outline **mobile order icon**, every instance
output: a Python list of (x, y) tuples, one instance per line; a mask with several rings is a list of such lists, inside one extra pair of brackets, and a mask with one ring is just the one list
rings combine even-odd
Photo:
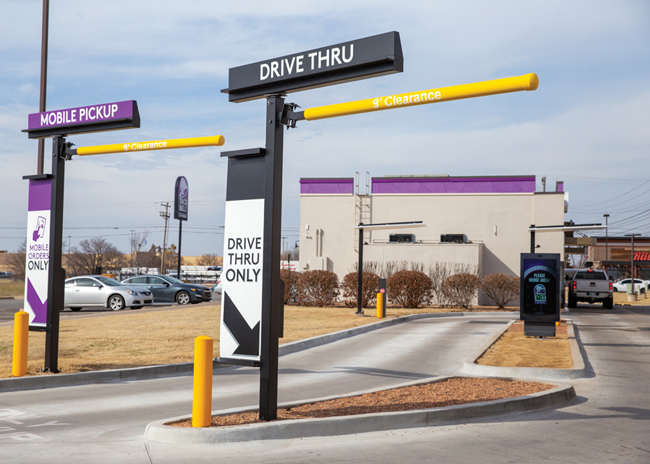
[(43, 238), (45, 231), (46, 219), (40, 216), (37, 219), (37, 224), (35, 230), (33, 231), (32, 240), (36, 242), (39, 238)]

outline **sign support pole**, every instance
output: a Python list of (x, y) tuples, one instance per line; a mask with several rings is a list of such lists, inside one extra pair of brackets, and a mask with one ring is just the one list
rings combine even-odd
[(265, 181), (263, 265), (261, 337), (260, 364), (260, 382), (259, 419), (268, 421), (277, 419), (278, 365), (279, 318), (282, 313), (280, 306), (283, 302), (280, 275), (282, 183), (283, 153), (283, 126), (281, 122), (284, 109), (284, 99), (282, 94), (267, 96), (266, 131)]
[(44, 372), (58, 373), (59, 327), (60, 312), (64, 305), (64, 288), (65, 272), (62, 267), (62, 256), (64, 188), (65, 165), (66, 159), (65, 151), (66, 147), (65, 138), (57, 135), (53, 138), (52, 153), (52, 179), (50, 239), (48, 284), (45, 359)]
[(357, 308), (356, 315), (363, 315), (364, 313), (362, 306), (363, 284), (363, 253), (364, 239), (363, 241), (364, 234), (363, 223), (359, 224), (358, 257), (358, 273), (357, 304)]
[(183, 221), (179, 219), (179, 242), (178, 251), (177, 272), (177, 276), (176, 276), (180, 281), (181, 279), (181, 249), (182, 229), (182, 225)]

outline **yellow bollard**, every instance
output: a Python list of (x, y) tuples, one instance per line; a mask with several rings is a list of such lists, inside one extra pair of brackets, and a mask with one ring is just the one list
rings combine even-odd
[(384, 308), (383, 293), (378, 293), (377, 296), (377, 318), (379, 319), (383, 318), (384, 310)]
[(212, 393), (213, 361), (213, 339), (206, 336), (199, 336), (195, 340), (194, 378), (193, 391), (192, 427), (206, 427), (211, 425)]
[(29, 314), (21, 309), (21, 310), (15, 313), (14, 320), (14, 339), (13, 354), (12, 375), (16, 377), (21, 377), (25, 375), (27, 371), (28, 343), (28, 336)]

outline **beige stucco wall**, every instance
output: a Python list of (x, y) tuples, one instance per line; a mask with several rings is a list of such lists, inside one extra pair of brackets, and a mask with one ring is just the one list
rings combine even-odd
[[(392, 260), (417, 260), (421, 262), (440, 260), (455, 262), (479, 261), (481, 275), (498, 272), (519, 275), (520, 253), (530, 251), (529, 225), (562, 225), (564, 220), (564, 194), (554, 193), (436, 194), (375, 194), (370, 197), (370, 213), (368, 217), (372, 223), (412, 221), (424, 221), (426, 228), (373, 231), (365, 236), (369, 246), (364, 248), (364, 262), (390, 256)], [(359, 219), (354, 195), (328, 195), (302, 194), (301, 199), (300, 270), (306, 270), (321, 262), (326, 262), (330, 269), (341, 277), (351, 270), (358, 257), (356, 250), (357, 237), (354, 228)], [(563, 232), (551, 232), (537, 232), (538, 253), (564, 253)], [(471, 242), (483, 244), (479, 248), (461, 244), (451, 249), (448, 244), (439, 244), (440, 234), (465, 234)], [(419, 244), (410, 245), (381, 244), (387, 242), (391, 233), (414, 233)]]

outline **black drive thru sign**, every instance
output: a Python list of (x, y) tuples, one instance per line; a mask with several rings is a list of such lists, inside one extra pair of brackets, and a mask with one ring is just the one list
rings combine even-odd
[(262, 274), (264, 250), (265, 160), (263, 156), (253, 157), (233, 157), (229, 157), (225, 214), (223, 270), (221, 275), (222, 287), (222, 312), (220, 336), (220, 357), (225, 358), (260, 361), (260, 330), (262, 311)]
[(241, 102), (261, 98), (266, 95), (299, 91), (394, 73), (403, 72), (403, 58), (399, 33), (394, 31), (364, 38), (237, 67), (229, 69), (229, 88), (221, 91), (229, 94), (229, 102)]

